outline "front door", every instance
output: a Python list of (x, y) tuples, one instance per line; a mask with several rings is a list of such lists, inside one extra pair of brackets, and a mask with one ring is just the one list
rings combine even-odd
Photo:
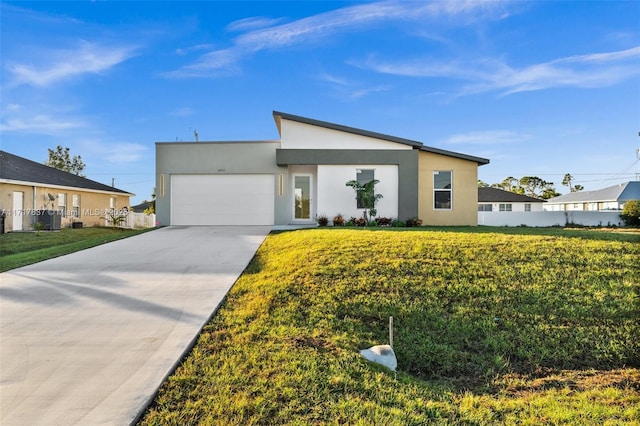
[(294, 182), (293, 189), (294, 189), (293, 200), (293, 221), (310, 221), (312, 218), (312, 200), (311, 196), (312, 184), (312, 176), (305, 174), (293, 175)]
[(13, 224), (12, 231), (23, 231), (23, 223), (24, 193), (16, 191), (13, 194)]

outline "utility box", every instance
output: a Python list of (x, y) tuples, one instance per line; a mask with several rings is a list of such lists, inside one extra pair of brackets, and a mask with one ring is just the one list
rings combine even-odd
[(37, 210), (35, 218), (36, 222), (41, 224), (43, 230), (61, 230), (61, 221), (62, 215), (60, 211), (56, 210)]

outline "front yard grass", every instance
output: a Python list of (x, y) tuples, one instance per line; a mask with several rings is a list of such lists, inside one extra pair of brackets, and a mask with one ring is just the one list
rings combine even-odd
[(0, 273), (5, 271), (74, 252), (148, 231), (148, 230), (117, 229), (98, 227), (91, 228), (66, 228), (59, 231), (50, 231), (9, 233), (0, 235)]
[[(354, 229), (317, 229), (270, 234), (213, 319), (206, 325), (193, 350), (161, 388), (141, 425), (358, 424), (411, 425), (434, 424), (638, 424), (640, 420), (640, 267), (640, 242), (637, 235), (576, 231), (567, 233), (528, 229), (517, 233), (483, 229), (394, 231)], [(363, 360), (357, 351), (372, 345), (388, 343), (388, 316), (395, 317), (394, 347), (398, 360), (397, 379), (392, 372)]]

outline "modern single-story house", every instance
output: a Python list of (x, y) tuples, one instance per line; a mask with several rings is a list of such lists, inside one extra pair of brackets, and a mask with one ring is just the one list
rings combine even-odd
[(426, 146), (420, 142), (275, 111), (273, 115), (280, 136), (280, 140), (222, 142), (156, 142), (156, 215), (160, 225), (272, 225), (313, 224), (320, 215), (333, 216), (340, 214), (346, 218), (363, 216), (363, 209), (356, 199), (354, 190), (346, 185), (347, 181), (355, 180), (364, 183), (376, 178), (375, 192), (383, 196), (376, 205), (377, 216), (405, 220), (416, 217), (422, 219), (424, 225), (477, 225), (477, 167), (490, 162), (486, 159)]
[(632, 181), (598, 190), (573, 192), (549, 199), (543, 209), (550, 211), (622, 211), (626, 201), (635, 200), (640, 200), (640, 181)]
[(128, 208), (130, 198), (134, 194), (82, 177), (35, 162), (0, 150), (0, 211), (3, 217), (4, 232), (30, 230), (35, 223), (40, 223), (44, 229), (58, 229), (62, 227), (70, 227), (74, 223), (84, 226), (105, 225), (104, 216), (108, 210)]
[(543, 205), (545, 200), (492, 187), (478, 187), (478, 211), (493, 212), (491, 211), (510, 212), (528, 212), (543, 211)]

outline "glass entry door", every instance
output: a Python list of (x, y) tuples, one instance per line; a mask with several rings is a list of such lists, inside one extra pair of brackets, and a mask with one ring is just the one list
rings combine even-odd
[(294, 191), (293, 197), (294, 209), (293, 220), (311, 220), (312, 216), (311, 215), (312, 208), (311, 207), (311, 190), (312, 188), (311, 175), (293, 175), (294, 183), (293, 187)]

